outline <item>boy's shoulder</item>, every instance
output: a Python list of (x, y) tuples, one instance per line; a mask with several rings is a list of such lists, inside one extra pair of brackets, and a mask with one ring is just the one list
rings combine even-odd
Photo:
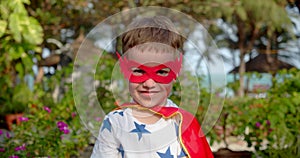
[(117, 108), (119, 109), (115, 109), (109, 112), (106, 116), (109, 117), (124, 116), (125, 110), (127, 109), (121, 108)]
[(124, 122), (124, 121), (128, 120), (128, 116), (129, 117), (126, 111), (125, 110), (127, 109), (115, 109), (111, 111), (105, 115), (104, 120), (108, 121), (111, 125), (116, 126), (114, 125), (118, 126), (123, 124)]

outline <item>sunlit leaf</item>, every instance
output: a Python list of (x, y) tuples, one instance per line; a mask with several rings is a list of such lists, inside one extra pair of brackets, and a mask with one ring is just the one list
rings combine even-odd
[(9, 27), (13, 36), (14, 40), (18, 42), (21, 42), (21, 30), (22, 32), (21, 28), (22, 28), (20, 23), (21, 23), (19, 15), (20, 17), (20, 15), (14, 13), (10, 15), (9, 20)]
[(18, 72), (21, 77), (22, 75), (23, 77), (24, 73), (23, 67), (21, 63), (17, 63), (15, 67), (17, 72)]
[(30, 24), (31, 25), (24, 26), (24, 31), (23, 35), (24, 39), (25, 40), (30, 43), (33, 44), (41, 44), (43, 40), (43, 34), (42, 29), (37, 20), (31, 17), (28, 20)]
[(238, 15), (243, 21), (247, 20), (247, 14), (244, 8), (240, 7), (237, 7), (236, 11)]
[(13, 12), (19, 14), (27, 15), (27, 12), (23, 3), (28, 4), (31, 2), (27, 0), (14, 0), (10, 2), (9, 1), (8, 6), (11, 8), (9, 9), (13, 9)]
[(2, 37), (5, 33), (7, 25), (7, 22), (3, 20), (0, 20), (0, 37)]

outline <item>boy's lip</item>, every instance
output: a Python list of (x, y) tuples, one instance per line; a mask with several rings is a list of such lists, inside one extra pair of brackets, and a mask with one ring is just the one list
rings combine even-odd
[(160, 92), (158, 91), (152, 91), (143, 90), (139, 91), (140, 93), (145, 94), (154, 94)]

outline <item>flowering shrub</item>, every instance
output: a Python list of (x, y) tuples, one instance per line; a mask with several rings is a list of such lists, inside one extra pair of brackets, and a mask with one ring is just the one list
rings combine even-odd
[(57, 124), (57, 126), (61, 132), (65, 133), (63, 134), (68, 134), (70, 132), (68, 128), (68, 125), (62, 121), (59, 121)]
[(299, 149), (300, 137), (300, 121), (299, 123), (300, 118), (299, 114), (300, 110), (300, 71), (298, 70), (282, 71), (277, 78), (274, 78), (273, 85), (267, 94), (267, 97), (258, 99), (254, 98), (235, 98), (226, 100), (222, 114), (216, 127), (220, 127), (223, 131), (221, 135), (216, 129), (210, 133), (215, 140), (226, 140), (223, 138), (231, 135), (236, 136), (246, 141), (249, 147), (254, 147), (255, 153), (261, 157), (300, 157)]
[[(23, 117), (19, 118), (22, 122), (20, 126), (15, 126), (13, 129), (13, 134), (12, 136), (7, 132), (3, 142), (1, 142), (0, 151), (3, 156), (10, 157), (16, 156), (23, 157), (37, 157), (41, 156), (60, 157), (69, 157), (72, 155), (78, 155), (80, 150), (83, 150), (88, 144), (89, 132), (87, 131), (81, 126), (79, 118), (73, 113), (75, 109), (71, 106), (66, 108), (66, 106), (59, 108), (46, 108), (41, 105), (32, 105), (30, 108), (29, 113)], [(4, 134), (6, 132), (1, 131), (0, 134)]]
[[(62, 99), (55, 104), (51, 95), (52, 85), (50, 84), (57, 83), (60, 77), (52, 76), (51, 79), (55, 80), (48, 83), (48, 91), (41, 90), (41, 87), (36, 87), (35, 91), (35, 102), (31, 103), (23, 116), (18, 118), (21, 122), (21, 124), (13, 127), (13, 129), (11, 133), (0, 131), (0, 135), (2, 135), (3, 141), (0, 140), (0, 157), (53, 157), (69, 157), (79, 155), (81, 151), (87, 147), (89, 143), (90, 134), (81, 123), (80, 119), (77, 115), (70, 83), (63, 83), (68, 89), (63, 95)], [(56, 76), (63, 76), (61, 72), (57, 72)]]

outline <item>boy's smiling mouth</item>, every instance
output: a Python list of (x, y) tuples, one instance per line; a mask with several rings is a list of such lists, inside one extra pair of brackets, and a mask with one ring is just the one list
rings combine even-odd
[(150, 91), (144, 90), (146, 91), (138, 91), (141, 93), (158, 93), (160, 91)]
[(152, 95), (160, 92), (158, 91), (152, 91), (142, 90), (144, 91), (139, 91), (139, 93), (146, 95)]

